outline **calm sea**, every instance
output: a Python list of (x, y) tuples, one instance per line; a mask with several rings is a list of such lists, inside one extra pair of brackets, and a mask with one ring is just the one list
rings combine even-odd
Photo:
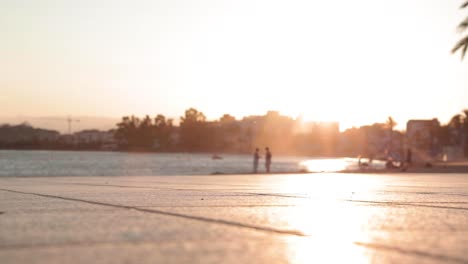
[[(212, 159), (211, 154), (165, 153), (141, 153), (107, 152), (63, 151), (26, 151), (0, 150), (0, 176), (112, 176), (155, 175), (206, 175), (220, 173), (231, 174), (252, 172), (253, 163), (251, 155), (221, 155), (223, 159)], [(289, 172), (298, 172), (304, 168), (303, 161), (312, 162), (313, 166), (308, 166), (311, 168), (318, 163), (321, 167), (325, 164), (325, 170), (333, 170), (333, 165), (346, 163), (346, 167), (353, 166), (354, 161), (345, 161), (345, 159), (310, 159), (306, 157), (296, 157), (274, 156), (271, 171), (276, 173)], [(264, 172), (263, 159), (259, 165), (259, 171)]]
[[(137, 175), (203, 175), (217, 173), (248, 173), (252, 171), (252, 158), (248, 155), (222, 155), (222, 159), (212, 159), (211, 154), (161, 153), (135, 153), (113, 152), (55, 151), (22, 151), (0, 150), (0, 176), (114, 176)], [(295, 172), (299, 170), (299, 163), (304, 158), (296, 157), (275, 157), (272, 167), (272, 171), (281, 172)]]

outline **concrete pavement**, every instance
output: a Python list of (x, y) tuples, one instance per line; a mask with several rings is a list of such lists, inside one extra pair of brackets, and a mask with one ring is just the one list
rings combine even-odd
[(0, 263), (267, 263), (468, 263), (468, 174), (311, 174), (289, 175), (252, 175), (104, 177), (0, 177)]

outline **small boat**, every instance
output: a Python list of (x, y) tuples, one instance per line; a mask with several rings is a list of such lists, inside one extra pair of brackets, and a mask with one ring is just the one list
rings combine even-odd
[(219, 160), (224, 159), (222, 157), (216, 154), (213, 154), (212, 157), (213, 160)]

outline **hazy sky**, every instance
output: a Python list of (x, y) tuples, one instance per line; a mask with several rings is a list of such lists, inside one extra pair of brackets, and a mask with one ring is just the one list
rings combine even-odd
[(162, 113), (177, 118), (189, 107), (199, 108), (212, 120), (230, 112), (237, 117), (252, 114), (263, 114), (268, 110), (276, 110), (294, 117), (302, 113), (306, 119), (340, 121), (343, 127), (383, 121), (390, 115), (400, 124), (411, 118), (438, 118), (444, 122), (468, 105), (468, 64), (449, 51), (461, 36), (455, 28), (468, 12), (460, 10), (461, 0), (303, 0), (276, 1), (272, 0), (169, 0), (165, 1), (71, 0), (0, 0), (0, 94), (1, 116), (19, 116), (80, 115), (117, 117), (130, 114), (138, 115)]

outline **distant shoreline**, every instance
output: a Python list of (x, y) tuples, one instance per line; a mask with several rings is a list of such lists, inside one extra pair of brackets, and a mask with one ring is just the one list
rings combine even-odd
[(468, 173), (468, 160), (461, 160), (463, 161), (445, 162), (447, 163), (439, 162), (435, 162), (430, 165), (432, 166), (425, 166), (425, 164), (416, 164), (408, 167), (404, 170), (399, 168), (387, 169), (376, 169), (354, 170), (345, 170), (340, 172), (345, 173), (377, 173), (375, 174), (384, 173), (396, 173), (394, 174), (403, 173)]

